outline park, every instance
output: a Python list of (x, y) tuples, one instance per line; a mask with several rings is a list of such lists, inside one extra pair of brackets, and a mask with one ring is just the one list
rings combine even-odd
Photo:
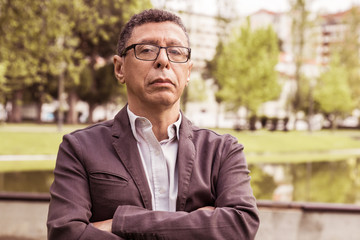
[[(58, 149), (64, 135), (113, 118), (117, 111), (127, 103), (127, 90), (114, 75), (113, 57), (116, 52), (119, 31), (132, 14), (152, 6), (173, 11), (183, 19), (191, 40), (191, 60), (194, 64), (190, 82), (181, 99), (181, 111), (197, 126), (210, 129), (220, 134), (231, 134), (242, 144), (250, 173), (252, 189), (260, 211), (261, 224), (256, 240), (299, 240), (357, 239), (360, 234), (360, 115), (359, 32), (360, 27), (359, 6), (354, 5), (336, 13), (309, 10), (313, 1), (288, 0), (289, 8), (284, 12), (275, 12), (263, 9), (242, 17), (236, 11), (234, 0), (216, 1), (217, 14), (198, 14), (193, 8), (199, 1), (180, 0), (185, 9), (173, 7), (175, 1), (135, 0), (78, 1), (41, 0), (20, 2), (6, 0), (0, 2), (0, 226), (0, 239), (46, 239), (46, 221), (50, 197), (49, 190), (53, 181)], [(98, 115), (100, 107), (104, 114)]]

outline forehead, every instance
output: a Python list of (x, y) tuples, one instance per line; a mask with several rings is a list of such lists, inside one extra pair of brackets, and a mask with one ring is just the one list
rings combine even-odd
[(156, 22), (146, 23), (141, 25), (134, 28), (130, 38), (127, 45), (130, 45), (136, 43), (149, 43), (158, 44), (175, 45), (173, 44), (184, 46), (188, 46), (188, 41), (185, 33), (181, 27), (176, 24), (172, 22), (166, 21), (168, 22), (162, 22), (158, 23)]

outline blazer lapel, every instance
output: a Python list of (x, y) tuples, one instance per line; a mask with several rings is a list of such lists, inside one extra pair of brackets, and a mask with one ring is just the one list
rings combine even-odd
[(196, 150), (194, 145), (192, 141), (193, 133), (191, 127), (191, 122), (187, 119), (184, 116), (180, 128), (180, 135), (177, 159), (178, 176), (178, 194), (176, 207), (177, 211), (184, 211), (188, 192), (195, 159)]
[(130, 123), (128, 118), (127, 109), (126, 105), (117, 115), (115, 119), (112, 131), (113, 131), (113, 136), (117, 138), (115, 140), (113, 143), (114, 148), (119, 156), (121, 161), (131, 176), (137, 187), (139, 191), (143, 201), (145, 208), (151, 210), (152, 208), (151, 198), (151, 194), (143, 167), (139, 152), (138, 153), (137, 143), (132, 133)]

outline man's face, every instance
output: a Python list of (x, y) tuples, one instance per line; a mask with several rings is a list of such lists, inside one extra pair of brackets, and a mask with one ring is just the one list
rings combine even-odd
[[(115, 56), (114, 59), (116, 75), (120, 82), (127, 84), (128, 98), (128, 102), (132, 112), (140, 108), (149, 107), (165, 107), (174, 106), (174, 104), (179, 104), (179, 100), (184, 88), (189, 80), (192, 64), (190, 60), (185, 63), (178, 63), (170, 62), (167, 56), (165, 49), (161, 49), (157, 59), (153, 61), (145, 61), (137, 59), (134, 54), (134, 49), (130, 49), (124, 57)], [(163, 47), (174, 46), (180, 46), (189, 47), (186, 35), (180, 27), (174, 23), (170, 22), (163, 22), (159, 23), (147, 23), (134, 28), (131, 36), (126, 45), (127, 46), (134, 44), (147, 43)]]

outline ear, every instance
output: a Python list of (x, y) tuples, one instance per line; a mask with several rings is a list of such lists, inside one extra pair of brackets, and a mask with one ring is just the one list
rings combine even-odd
[(121, 57), (117, 55), (116, 54), (113, 58), (114, 68), (115, 77), (118, 79), (119, 83), (123, 84), (125, 83), (124, 70), (124, 58)]
[(193, 66), (193, 65), (192, 61), (189, 61), (189, 65), (187, 77), (186, 83), (186, 87), (188, 85), (190, 80), (191, 70)]

